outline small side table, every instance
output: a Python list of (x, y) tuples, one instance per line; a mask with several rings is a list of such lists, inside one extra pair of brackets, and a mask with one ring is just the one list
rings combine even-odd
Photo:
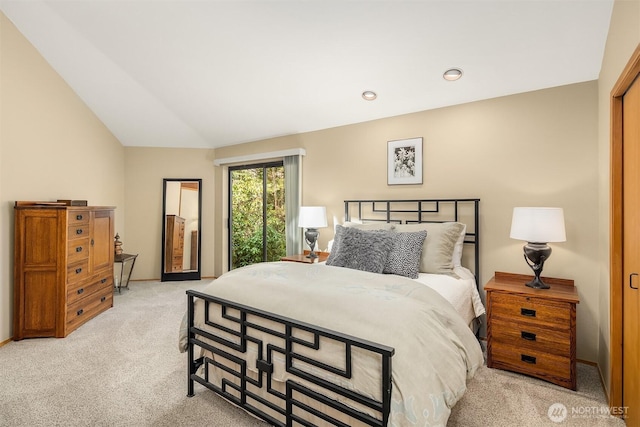
[(120, 254), (115, 254), (114, 259), (114, 263), (121, 263), (120, 278), (117, 285), (118, 292), (121, 293), (121, 291), (123, 280), (123, 275), (125, 268), (127, 262), (131, 262), (131, 266), (128, 273), (124, 287), (128, 289), (129, 282), (135, 263), (138, 254), (129, 254), (124, 253)]
[(550, 285), (551, 289), (533, 289), (525, 285), (533, 276), (496, 272), (494, 277), (485, 285), (487, 314), (487, 367), (498, 368), (533, 376), (573, 390), (577, 388), (576, 365), (576, 306), (579, 302), (579, 296), (573, 280), (550, 278), (543, 278), (546, 283)]
[(319, 256), (313, 259), (311, 258), (306, 258), (310, 251), (305, 250), (303, 254), (299, 254), (295, 255), (281, 257), (281, 261), (286, 261), (304, 263), (314, 263), (323, 262), (327, 260), (329, 253), (327, 252), (315, 252)]

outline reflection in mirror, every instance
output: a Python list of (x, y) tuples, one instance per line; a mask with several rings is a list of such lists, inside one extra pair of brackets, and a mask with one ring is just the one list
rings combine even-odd
[(161, 281), (190, 280), (200, 280), (200, 275), (201, 193), (201, 179), (163, 179), (163, 237), (162, 268)]

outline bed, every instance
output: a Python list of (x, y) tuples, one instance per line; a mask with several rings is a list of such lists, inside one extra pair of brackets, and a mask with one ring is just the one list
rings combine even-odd
[[(452, 407), (464, 393), (467, 381), (483, 363), (482, 352), (474, 332), (478, 317), (485, 312), (476, 289), (479, 263), (478, 239), (478, 199), (402, 200), (401, 201), (345, 200), (345, 222), (336, 228), (336, 242), (326, 263), (309, 265), (289, 262), (262, 263), (225, 273), (202, 292), (188, 291), (187, 315), (180, 346), (188, 355), (188, 396), (194, 396), (195, 383), (199, 383), (272, 425), (291, 426), (295, 425), (380, 426), (445, 425)], [(418, 255), (418, 266), (414, 268), (415, 252), (436, 251), (430, 245), (444, 226), (448, 230), (453, 223), (465, 225), (455, 243), (456, 258), (446, 253), (447, 269), (439, 272), (440, 265), (424, 266), (425, 258)], [(379, 268), (376, 252), (386, 252), (389, 261), (394, 253), (401, 256), (396, 263), (382, 262), (393, 271), (369, 271)], [(396, 248), (400, 241), (417, 245), (423, 235), (419, 251)], [(471, 256), (464, 257), (464, 246), (471, 247)], [(463, 258), (470, 259), (469, 268), (462, 266)]]

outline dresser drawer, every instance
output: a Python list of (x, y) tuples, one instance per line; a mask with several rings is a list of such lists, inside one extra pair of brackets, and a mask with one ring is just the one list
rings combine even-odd
[(81, 260), (89, 258), (89, 247), (90, 241), (89, 237), (85, 237), (87, 238), (70, 240), (69, 239), (68, 244), (67, 257), (68, 263), (74, 263)]
[(68, 239), (71, 240), (84, 238), (90, 236), (89, 224), (85, 224), (81, 225), (68, 226)]
[(520, 348), (512, 345), (493, 342), (491, 347), (492, 361), (492, 367), (506, 369), (552, 381), (556, 383), (565, 381), (570, 382), (572, 375), (571, 369), (572, 363), (570, 358), (539, 351)]
[(68, 224), (69, 226), (73, 226), (83, 224), (88, 224), (89, 222), (89, 211), (69, 211), (68, 218)]
[(572, 304), (566, 302), (547, 300), (540, 298), (497, 293), (492, 292), (490, 299), (490, 308), (492, 319), (503, 319), (510, 322), (527, 322), (542, 326), (548, 326), (566, 329), (570, 328)]
[(73, 264), (67, 267), (67, 284), (74, 284), (79, 282), (85, 279), (89, 276), (89, 263), (88, 258), (84, 260)]
[(183, 257), (181, 256), (175, 256), (173, 257), (172, 266), (172, 271), (182, 271), (183, 267)]
[(569, 328), (563, 330), (546, 328), (537, 326), (527, 323), (512, 322), (500, 319), (492, 319), (490, 332), (492, 341), (496, 343), (514, 345), (522, 349), (542, 351), (562, 356), (570, 355), (571, 347), (571, 332)]
[(113, 306), (113, 289), (108, 290), (104, 290), (89, 297), (80, 300), (67, 306), (67, 327), (70, 332), (75, 329), (98, 314)]
[(101, 277), (99, 276), (92, 279), (74, 284), (69, 286), (67, 292), (67, 303), (72, 304), (81, 299), (86, 298), (96, 293), (105, 291), (107, 289), (112, 290), (113, 283), (110, 277)]

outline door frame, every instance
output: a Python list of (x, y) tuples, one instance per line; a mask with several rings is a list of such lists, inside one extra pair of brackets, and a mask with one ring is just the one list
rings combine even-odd
[(633, 83), (640, 72), (640, 44), (639, 44), (618, 79), (611, 92), (610, 115), (610, 234), (610, 378), (609, 403), (611, 407), (621, 407), (623, 398), (623, 293), (624, 289), (623, 272), (623, 151), (623, 96)]
[(262, 214), (263, 218), (263, 261), (265, 261), (267, 256), (266, 249), (267, 238), (266, 231), (267, 218), (266, 205), (267, 190), (266, 169), (272, 167), (284, 167), (284, 159), (235, 166), (229, 166), (227, 170), (227, 180), (228, 187), (227, 191), (228, 205), (228, 218), (227, 255), (228, 261), (227, 270), (231, 272), (232, 268), (233, 258), (232, 254), (233, 250), (233, 232), (232, 228), (233, 220), (233, 184), (232, 175), (233, 171), (241, 170), (262, 168), (263, 172), (263, 210)]

